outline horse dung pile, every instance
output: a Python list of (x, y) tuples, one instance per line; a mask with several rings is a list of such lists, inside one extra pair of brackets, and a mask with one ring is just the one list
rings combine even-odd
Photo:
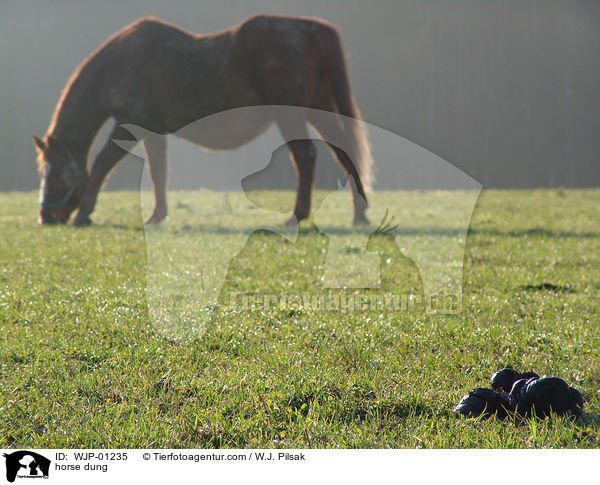
[(476, 388), (470, 391), (467, 395), (463, 396), (453, 411), (456, 416), (477, 417), (489, 417), (495, 415), (501, 419), (511, 416), (526, 418), (546, 418), (552, 414), (578, 417), (582, 414), (583, 406), (583, 398), (578, 390), (569, 386), (562, 378), (547, 376), (540, 376), (534, 372), (528, 372), (520, 373), (508, 367), (495, 372), (491, 377), (492, 389), (484, 388)]

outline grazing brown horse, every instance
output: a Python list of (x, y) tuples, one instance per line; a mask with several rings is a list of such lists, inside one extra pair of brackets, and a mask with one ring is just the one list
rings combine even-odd
[[(59, 100), (47, 133), (42, 140), (35, 136), (41, 180), (40, 222), (67, 222), (72, 212), (79, 208), (73, 224), (88, 225), (99, 191), (107, 175), (126, 154), (113, 140), (133, 140), (132, 135), (121, 125), (132, 124), (158, 134), (170, 134), (203, 117), (234, 108), (263, 105), (282, 105), (315, 108), (358, 119), (360, 114), (351, 92), (339, 35), (333, 25), (317, 19), (256, 15), (231, 28), (209, 35), (196, 35), (154, 18), (142, 18), (113, 35), (75, 70)], [(208, 135), (201, 145), (216, 149), (236, 148), (261, 135), (274, 121), (287, 141), (298, 174), (297, 199), (292, 219), (302, 220), (309, 215), (316, 152), (308, 134), (307, 120), (282, 118), (228, 126), (226, 133), (213, 139)], [(331, 150), (352, 181), (355, 223), (365, 223), (366, 190), (371, 182), (372, 160), (363, 123), (355, 123), (350, 129), (343, 126), (314, 127), (325, 137), (343, 135), (350, 149), (343, 150), (330, 144)], [(152, 136), (142, 140), (155, 196), (154, 210), (147, 222), (159, 222), (167, 216), (166, 188), (167, 170), (165, 136)], [(100, 128), (111, 117), (117, 123), (88, 173), (87, 161), (90, 148)], [(285, 136), (294, 132), (294, 139)]]

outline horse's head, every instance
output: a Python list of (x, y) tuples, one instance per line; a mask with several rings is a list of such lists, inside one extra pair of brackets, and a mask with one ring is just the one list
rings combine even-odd
[(34, 141), (38, 151), (38, 166), (41, 179), (40, 192), (40, 202), (39, 219), (41, 223), (66, 223), (74, 209), (78, 206), (80, 198), (86, 183), (87, 175), (86, 171), (81, 169), (69, 151), (53, 136), (48, 136), (42, 139), (34, 135)]

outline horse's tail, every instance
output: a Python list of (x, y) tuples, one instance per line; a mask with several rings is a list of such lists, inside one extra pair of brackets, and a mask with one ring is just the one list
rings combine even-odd
[(370, 190), (374, 178), (373, 173), (373, 161), (365, 123), (362, 122), (362, 117), (357, 104), (352, 94), (341, 41), (338, 31), (332, 26), (327, 32), (325, 40), (322, 44), (325, 51), (325, 64), (329, 71), (336, 108), (339, 114), (359, 121), (356, 122), (343, 123), (345, 130), (349, 131), (346, 142), (353, 153), (347, 153), (351, 160), (358, 164), (357, 169), (362, 183), (365, 190)]

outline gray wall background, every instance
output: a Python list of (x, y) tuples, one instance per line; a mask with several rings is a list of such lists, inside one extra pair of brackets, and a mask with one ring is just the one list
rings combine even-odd
[[(600, 184), (600, 0), (375, 0), (371, 2), (351, 0), (248, 0), (92, 1), (82, 0), (24, 1), (2, 0), (0, 12), (0, 190), (30, 190), (38, 187), (31, 133), (44, 134), (62, 88), (75, 67), (109, 35), (142, 15), (153, 15), (196, 32), (212, 32), (232, 25), (255, 12), (318, 16), (335, 23), (342, 33), (352, 86), (365, 120), (402, 136), (441, 156), (487, 187), (588, 187)], [(228, 188), (227, 167), (211, 167), (211, 173), (196, 173), (192, 162), (182, 170), (172, 170), (171, 188)], [(132, 159), (122, 163), (108, 185), (113, 188), (134, 187), (139, 179), (140, 162)], [(276, 182), (294, 175), (285, 155), (267, 175)], [(319, 170), (321, 181), (335, 180), (332, 162), (324, 159)], [(380, 177), (375, 188), (389, 188), (389, 176)], [(377, 167), (380, 174), (396, 173), (396, 166)]]

